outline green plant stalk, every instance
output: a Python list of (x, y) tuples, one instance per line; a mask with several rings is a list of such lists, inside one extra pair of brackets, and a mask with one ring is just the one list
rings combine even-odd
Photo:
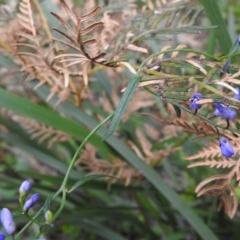
[(201, 2), (203, 5), (206, 13), (212, 25), (217, 25), (218, 27), (212, 31), (215, 31), (216, 37), (222, 50), (225, 55), (228, 54), (228, 53), (231, 48), (232, 44), (230, 36), (220, 10), (218, 3), (220, 1), (212, 0), (201, 0)]
[[(62, 192), (62, 199), (61, 204), (58, 210), (54, 215), (51, 222), (52, 222), (59, 216), (63, 209), (65, 205), (66, 199), (67, 188), (66, 190), (65, 188)], [(50, 224), (48, 224), (41, 229), (36, 237), (37, 240), (48, 228), (49, 228)]]
[(61, 186), (58, 191), (54, 194), (53, 198), (54, 198), (59, 195), (60, 192), (65, 188), (71, 171), (74, 166), (75, 163), (78, 157), (80, 152), (85, 145), (91, 137), (96, 132), (97, 132), (99, 128), (100, 128), (109, 120), (113, 117), (114, 113), (112, 113), (93, 129), (89, 134), (83, 141), (75, 153), (75, 154), (70, 164), (63, 181)]
[[(88, 135), (83, 141), (75, 153), (75, 154), (69, 166), (63, 181), (60, 187), (57, 192), (53, 195), (53, 199), (57, 197), (66, 187), (69, 176), (72, 169), (73, 168), (76, 161), (80, 152), (85, 145), (92, 136), (109, 120), (113, 117), (114, 113), (112, 113), (92, 130)], [(42, 212), (43, 208), (41, 208), (35, 215), (30, 222), (27, 223), (16, 236), (16, 239), (31, 225), (40, 214)], [(58, 209), (61, 209), (61, 205), (60, 208)], [(55, 217), (52, 218), (55, 219)], [(62, 206), (62, 203), (61, 204)]]

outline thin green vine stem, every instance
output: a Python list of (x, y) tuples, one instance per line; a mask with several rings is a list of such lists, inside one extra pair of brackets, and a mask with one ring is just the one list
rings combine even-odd
[[(66, 201), (66, 197), (67, 189), (64, 189), (62, 192), (62, 199), (61, 204), (57, 212), (55, 213), (51, 222), (52, 222), (59, 216), (63, 209)], [(47, 224), (46, 226), (41, 229), (36, 237), (37, 240), (49, 227), (50, 225), (51, 224)]]
[(113, 117), (114, 113), (112, 113), (93, 129), (83, 141), (75, 153), (75, 154), (69, 166), (63, 181), (60, 188), (59, 189), (54, 195), (53, 198), (54, 198), (59, 195), (60, 192), (65, 188), (71, 171), (74, 166), (75, 163), (78, 157), (80, 152), (85, 145), (92, 136), (96, 132), (109, 120)]
[[(68, 179), (70, 175), (70, 173), (77, 159), (80, 152), (85, 145), (92, 136), (108, 121), (113, 117), (114, 113), (112, 113), (94, 128), (87, 136), (80, 145), (75, 153), (73, 158), (72, 159), (65, 176), (63, 181), (60, 187), (56, 193), (53, 196), (52, 200), (56, 198), (65, 188), (67, 184)], [(21, 230), (16, 236), (16, 239), (18, 239), (21, 234), (30, 226), (41, 213), (43, 209), (43, 206), (35, 215), (32, 219), (32, 221), (28, 222)], [(61, 210), (61, 205), (60, 208)]]

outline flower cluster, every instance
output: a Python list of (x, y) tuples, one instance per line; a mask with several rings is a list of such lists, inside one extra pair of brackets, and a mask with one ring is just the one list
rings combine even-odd
[[(40, 199), (40, 195), (37, 193), (34, 194), (23, 204), (23, 202), (25, 198), (30, 191), (32, 187), (32, 182), (28, 180), (24, 180), (20, 186), (19, 191), (19, 200), (21, 204), (23, 212), (26, 213), (27, 213), (29, 209), (35, 205), (39, 200)], [(15, 236), (14, 235), (16, 231), (16, 227), (11, 211), (7, 208), (3, 208), (1, 211), (0, 217), (2, 225), (6, 233), (11, 236)], [(4, 233), (0, 232), (0, 240), (5, 240), (6, 237)]]
[[(227, 129), (229, 125), (229, 119), (233, 119), (236, 117), (237, 113), (229, 107), (224, 105), (224, 104), (218, 102), (216, 103), (215, 104), (215, 111), (213, 112), (213, 116), (217, 117), (221, 117), (227, 121)], [(222, 137), (220, 137), (219, 142), (219, 144), (222, 156), (228, 157), (232, 157), (234, 155), (234, 151), (233, 148), (226, 138)], [(201, 108), (201, 104), (198, 103), (198, 101), (204, 98), (201, 93), (195, 93), (190, 100), (191, 102), (189, 106), (189, 108), (193, 109), (196, 111)], [(240, 100), (240, 88), (236, 88), (236, 92), (237, 90), (238, 94), (235, 93), (234, 96), (235, 99)]]
[[(32, 182), (28, 180), (25, 180), (21, 185), (19, 189), (20, 198), (19, 201), (22, 202), (30, 191), (32, 187)], [(24, 204), (22, 209), (24, 213), (25, 212), (26, 212), (38, 202), (40, 198), (40, 195), (38, 193), (34, 193)]]

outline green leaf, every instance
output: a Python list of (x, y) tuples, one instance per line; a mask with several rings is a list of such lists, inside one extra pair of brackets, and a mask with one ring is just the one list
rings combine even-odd
[(119, 234), (118, 233), (111, 230), (105, 226), (101, 224), (95, 222), (91, 220), (83, 219), (85, 220), (80, 220), (77, 222), (74, 223), (78, 225), (78, 226), (80, 225), (81, 227), (86, 229), (90, 231), (91, 232), (93, 232), (98, 235), (103, 237), (103, 239), (110, 240), (125, 240), (127, 239), (123, 237)]
[(121, 118), (125, 111), (137, 87), (139, 82), (141, 79), (141, 77), (137, 76), (131, 80), (126, 89), (118, 105), (113, 118), (111, 122), (111, 124), (106, 134), (104, 135), (103, 140), (104, 140), (113, 134), (113, 133), (117, 127), (121, 120)]
[(214, 28), (216, 39), (217, 39), (222, 50), (225, 55), (228, 54), (229, 51), (232, 45), (231, 39), (225, 23), (223, 18), (218, 4), (220, 2), (213, 0), (201, 0), (202, 3), (204, 7), (206, 13), (212, 25), (216, 25), (218, 26), (215, 30)]
[[(15, 95), (14, 94), (0, 88), (0, 107), (2, 107), (28, 117), (36, 120), (47, 125), (65, 132), (77, 138), (82, 140), (88, 135), (90, 131), (86, 127), (81, 125), (62, 117), (55, 112), (51, 110), (44, 107), (38, 105), (25, 98), (20, 97)], [(100, 141), (102, 140), (97, 136), (95, 135), (88, 141), (99, 148), (103, 149), (107, 152), (106, 144)]]
[(51, 193), (47, 198), (44, 203), (43, 208), (43, 212), (46, 213), (50, 208), (51, 201), (53, 200), (54, 193)]
[(1, 66), (4, 67), (9, 68), (15, 65), (15, 64), (11, 59), (6, 56), (2, 54), (0, 54), (0, 58)]
[(69, 193), (73, 191), (80, 186), (85, 183), (94, 179), (106, 177), (109, 177), (116, 178), (108, 175), (97, 174), (99, 175), (92, 175), (84, 177), (76, 182), (72, 187), (71, 189), (67, 191)]
[(175, 111), (178, 118), (181, 118), (181, 109), (177, 106), (173, 104), (171, 105), (173, 106)]

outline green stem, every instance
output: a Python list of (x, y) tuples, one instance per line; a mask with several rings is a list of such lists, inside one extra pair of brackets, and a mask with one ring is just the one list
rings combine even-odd
[[(80, 152), (85, 145), (88, 141), (103, 125), (109, 120), (113, 117), (114, 113), (112, 113), (93, 129), (83, 141), (77, 150), (70, 164), (63, 181), (61, 186), (58, 191), (54, 194), (52, 200), (56, 198), (65, 188), (71, 171), (77, 159)], [(21, 230), (16, 236), (17, 239), (33, 222), (40, 214), (42, 212), (43, 208), (41, 208), (32, 219), (32, 221), (28, 222)], [(59, 209), (61, 210), (61, 205)], [(55, 216), (52, 218), (55, 219)], [(58, 214), (58, 213), (59, 212), (55, 213)]]
[(96, 132), (97, 132), (99, 128), (103, 125), (109, 120), (113, 117), (114, 113), (113, 113), (110, 115), (94, 128), (89, 134), (83, 141), (75, 153), (75, 154), (70, 164), (63, 181), (61, 186), (58, 191), (54, 194), (53, 199), (60, 194), (61, 191), (65, 188), (71, 171), (74, 166), (75, 163), (77, 159), (80, 152), (85, 145), (91, 137)]
[[(53, 220), (52, 218), (52, 222), (59, 216), (63, 209), (66, 201), (66, 197), (67, 189), (64, 189), (62, 192), (62, 199), (61, 204), (58, 210), (54, 215)], [(43, 233), (44, 232), (49, 228), (50, 224), (48, 224), (41, 229), (36, 237), (37, 240)]]

